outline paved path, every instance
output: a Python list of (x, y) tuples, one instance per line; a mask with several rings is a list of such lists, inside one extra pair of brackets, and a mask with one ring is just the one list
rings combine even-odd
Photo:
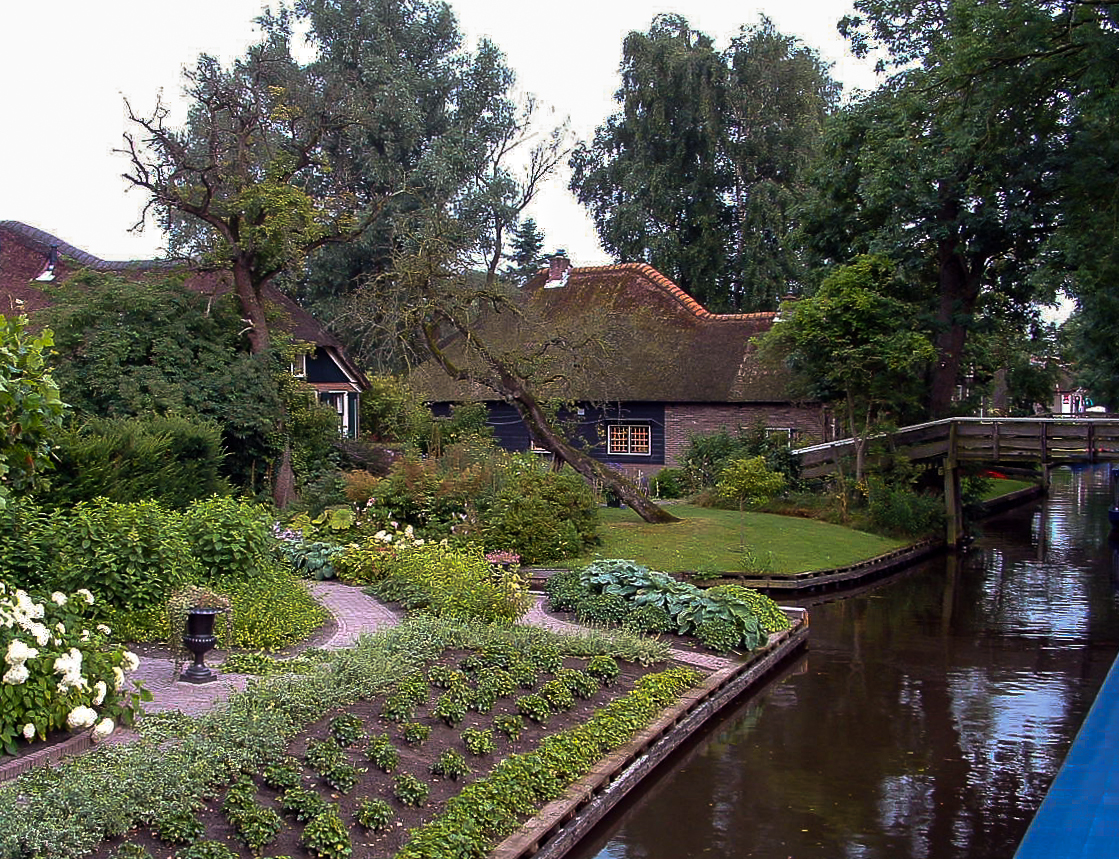
[[(219, 701), (225, 700), (232, 691), (243, 689), (252, 678), (247, 675), (219, 673), (217, 680), (202, 685), (177, 681), (177, 663), (170, 657), (144, 656), (136, 672), (131, 676), (140, 681), (153, 695), (153, 700), (143, 706), (146, 712), (153, 713), (168, 710), (179, 710), (188, 715), (196, 715), (205, 711)], [(360, 636), (397, 622), (397, 616), (380, 602), (362, 593), (361, 588), (344, 585), (335, 581), (309, 582), (312, 595), (332, 613), (336, 629), (320, 646), (325, 649), (342, 649), (354, 645)]]
[[(144, 706), (145, 711), (151, 713), (167, 710), (179, 710), (188, 715), (197, 715), (226, 699), (232, 691), (243, 689), (252, 677), (245, 675), (219, 673), (217, 680), (204, 684), (194, 684), (177, 681), (176, 663), (171, 658), (151, 656), (141, 658), (141, 665), (134, 675), (153, 695), (153, 700)], [(312, 595), (331, 612), (336, 628), (327, 640), (318, 646), (327, 649), (341, 649), (352, 646), (360, 636), (399, 622), (397, 616), (383, 604), (362, 592), (361, 588), (342, 584), (336, 581), (309, 582)], [(580, 626), (559, 620), (545, 613), (542, 607), (544, 597), (538, 596), (522, 622), (560, 631), (576, 631)], [(716, 670), (729, 664), (726, 658), (674, 649), (673, 656), (677, 661)]]

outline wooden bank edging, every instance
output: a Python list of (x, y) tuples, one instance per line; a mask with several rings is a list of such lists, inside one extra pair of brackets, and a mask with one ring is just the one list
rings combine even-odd
[(808, 615), (804, 609), (786, 608), (786, 612), (798, 617), (792, 630), (773, 636), (767, 647), (748, 658), (716, 671), (683, 696), (654, 723), (643, 730), (628, 743), (603, 759), (588, 774), (571, 785), (562, 797), (547, 804), (530, 820), (491, 852), (490, 859), (560, 859), (582, 839), (600, 820), (663, 761), (732, 701), (795, 651), (805, 646), (808, 636)]
[(1041, 484), (1037, 484), (981, 502), (975, 504), (977, 516), (983, 518), (1038, 498), (1046, 494), (1046, 489)]
[(720, 581), (742, 584), (750, 587), (786, 593), (812, 590), (829, 586), (853, 584), (867, 578), (880, 576), (912, 564), (945, 548), (945, 541), (940, 538), (930, 538), (857, 563), (841, 567), (793, 574), (786, 576), (764, 576), (744, 574), (730, 576)]

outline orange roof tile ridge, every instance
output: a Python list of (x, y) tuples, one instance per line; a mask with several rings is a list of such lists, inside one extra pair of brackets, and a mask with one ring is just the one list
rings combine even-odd
[(613, 271), (631, 271), (639, 273), (663, 290), (697, 318), (717, 322), (737, 322), (747, 320), (758, 320), (771, 319), (777, 316), (775, 312), (764, 312), (729, 314), (716, 314), (711, 312), (669, 278), (647, 263), (621, 263), (600, 266), (580, 267), (573, 270), (579, 273), (601, 273)]

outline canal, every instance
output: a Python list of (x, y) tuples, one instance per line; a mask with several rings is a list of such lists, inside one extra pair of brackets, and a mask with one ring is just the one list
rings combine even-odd
[(569, 859), (686, 859), (690, 857), (762, 857), (766, 859), (1011, 859), (1119, 649), (1119, 584), (1108, 540), (1108, 471), (1106, 467), (1055, 470), (1049, 498), (986, 520), (971, 551), (959, 558), (941, 557), (859, 592), (804, 603), (811, 611), (809, 650), (758, 693), (743, 702), (668, 766), (657, 782), (610, 817)]

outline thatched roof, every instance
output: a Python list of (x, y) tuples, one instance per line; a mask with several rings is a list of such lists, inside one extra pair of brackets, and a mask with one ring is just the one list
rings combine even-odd
[[(582, 333), (595, 343), (580, 355), (558, 356), (547, 371), (565, 377), (543, 393), (590, 401), (739, 403), (788, 402), (788, 376), (780, 370), (760, 366), (750, 339), (770, 329), (775, 313), (712, 314), (671, 281), (647, 264), (621, 264), (601, 267), (569, 268), (563, 280), (550, 280), (548, 271), (541, 271), (520, 289), (513, 302), (520, 312), (489, 313), (477, 326), (480, 340), (506, 353), (531, 352), (549, 336), (576, 343)], [(477, 384), (454, 383), (430, 360), (415, 371), (411, 381), (427, 400), (452, 402), (497, 399), (493, 392)], [(460, 341), (446, 347), (456, 359), (477, 367), (478, 359), (466, 357)], [(582, 360), (590, 350), (598, 354), (590, 360)]]

